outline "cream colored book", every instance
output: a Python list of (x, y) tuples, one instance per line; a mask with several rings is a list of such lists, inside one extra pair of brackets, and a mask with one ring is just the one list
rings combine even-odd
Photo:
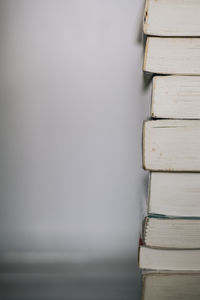
[(155, 172), (151, 172), (150, 176), (149, 185), (148, 213), (154, 215), (156, 214), (161, 215), (165, 215), (175, 217), (200, 217), (200, 173), (189, 173)]
[(143, 240), (145, 245), (151, 247), (175, 249), (200, 249), (200, 219), (177, 218), (153, 217), (145, 217), (144, 227)]
[(144, 64), (143, 69), (148, 72), (162, 74), (190, 75), (200, 75), (200, 38), (168, 38), (152, 37), (148, 37), (147, 39), (145, 51)]
[(195, 119), (200, 119), (200, 76), (178, 76), (174, 75), (172, 76), (155, 76), (153, 79), (152, 104), (151, 111), (152, 117), (156, 118)]
[(200, 0), (146, 0), (144, 15), (144, 23), (143, 25), (144, 33), (148, 35), (165, 36), (200, 36), (200, 18), (199, 14), (200, 10)]
[(144, 122), (143, 131), (143, 165), (144, 169), (155, 171), (200, 171), (200, 120), (154, 120)]
[(200, 271), (200, 249), (189, 249), (191, 250), (185, 249), (178, 250), (170, 249), (172, 250), (166, 249), (153, 248), (141, 246), (139, 250), (139, 267), (142, 269), (152, 270), (169, 271)]
[(164, 273), (151, 273), (143, 274), (143, 283), (142, 300), (200, 300), (200, 273), (174, 273), (166, 272)]

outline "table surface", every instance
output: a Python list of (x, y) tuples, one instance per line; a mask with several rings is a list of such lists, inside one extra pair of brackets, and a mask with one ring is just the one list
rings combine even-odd
[(55, 300), (119, 300), (139, 300), (141, 292), (141, 281), (140, 274), (136, 265), (132, 262), (124, 262), (122, 263), (93, 263), (88, 264), (84, 263), (70, 264), (5, 264), (0, 264), (0, 299), (5, 300), (38, 300), (42, 299)]

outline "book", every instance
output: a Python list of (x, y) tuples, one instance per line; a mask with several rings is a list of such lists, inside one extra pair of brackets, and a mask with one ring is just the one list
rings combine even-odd
[(159, 74), (192, 75), (200, 75), (200, 38), (174, 38), (148, 37), (146, 44), (143, 69), (147, 72), (155, 73)]
[(143, 169), (150, 171), (148, 206), (148, 215), (144, 218), (142, 237), (139, 248), (139, 266), (143, 271), (143, 291), (142, 300), (193, 299), (200, 299), (200, 19), (199, 15), (200, 9), (200, 0), (146, 0), (144, 15), (143, 29), (145, 34), (150, 35), (146, 41), (143, 69), (146, 72), (153, 73), (153, 83), (151, 113), (152, 120), (145, 121), (143, 125)]
[(154, 248), (143, 246), (141, 246), (139, 250), (139, 266), (141, 269), (165, 271), (169, 270), (174, 271), (200, 271), (200, 249), (173, 249), (164, 249)]
[(200, 217), (200, 173), (191, 173), (151, 172), (150, 176), (149, 185), (148, 210), (148, 214), (157, 215), (166, 215), (174, 217)]
[(174, 273), (166, 272), (164, 273), (147, 273), (142, 275), (143, 281), (143, 287), (142, 300), (189, 300), (187, 299), (196, 300), (200, 300), (200, 273)]
[(167, 248), (182, 249), (180, 248), (187, 249), (200, 249), (200, 219), (177, 218), (151, 217), (145, 217), (144, 227), (143, 240), (145, 245), (150, 247)]
[(198, 0), (151, 0), (146, 0), (146, 3), (144, 13), (144, 18), (143, 27), (144, 33), (148, 35), (165, 36), (200, 36), (200, 20), (199, 16), (200, 6), (200, 1)]
[(193, 119), (200, 119), (200, 76), (179, 76), (174, 75), (170, 76), (154, 76), (153, 80), (152, 99), (151, 114), (153, 118)]
[(157, 171), (200, 171), (200, 120), (155, 120), (144, 122), (143, 131), (143, 165), (144, 169), (148, 170)]

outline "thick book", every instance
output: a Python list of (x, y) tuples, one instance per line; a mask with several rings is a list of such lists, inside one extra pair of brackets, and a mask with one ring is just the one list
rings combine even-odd
[(196, 271), (200, 272), (200, 249), (183, 249), (179, 250), (175, 249), (164, 249), (154, 248), (143, 246), (141, 246), (139, 250), (139, 266), (141, 269), (167, 271)]
[(148, 35), (165, 36), (200, 36), (200, 19), (199, 15), (200, 7), (200, 0), (146, 0), (144, 15), (144, 20), (143, 27), (144, 33)]
[(153, 73), (162, 74), (188, 75), (200, 75), (200, 38), (170, 38), (152, 37), (148, 37), (146, 44), (144, 60), (144, 65), (143, 67), (144, 71)]
[(151, 172), (150, 175), (149, 186), (148, 209), (148, 214), (155, 215), (160, 215), (176, 217), (200, 217), (200, 173), (189, 173), (155, 172)]
[(200, 249), (200, 219), (176, 218), (154, 217), (146, 217), (144, 222), (143, 239), (145, 245), (151, 247), (163, 248), (176, 249)]
[(200, 120), (153, 120), (144, 122), (143, 131), (143, 165), (144, 169), (148, 170), (157, 171), (200, 171)]
[(200, 300), (200, 273), (174, 273), (166, 272), (164, 273), (149, 273), (143, 274), (142, 300)]
[(170, 76), (155, 76), (153, 79), (152, 102), (151, 110), (151, 114), (153, 118), (159, 118), (182, 119), (200, 119), (200, 76), (179, 76), (174, 75)]

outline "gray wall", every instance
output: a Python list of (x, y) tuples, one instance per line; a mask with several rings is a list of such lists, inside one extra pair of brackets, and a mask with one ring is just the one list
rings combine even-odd
[(150, 90), (144, 87), (142, 75), (143, 45), (141, 39), (141, 23), (144, 3), (140, 0), (0, 0), (0, 195), (0, 251), (17, 251), (42, 250), (92, 253), (101, 256), (119, 255), (124, 256), (136, 254), (141, 220), (141, 204), (145, 197), (145, 175), (141, 168), (141, 145), (142, 121), (149, 114)]

